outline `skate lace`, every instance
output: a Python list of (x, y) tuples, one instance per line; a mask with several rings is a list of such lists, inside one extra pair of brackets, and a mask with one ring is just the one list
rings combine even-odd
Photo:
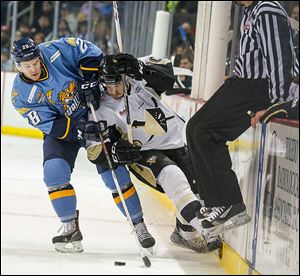
[(204, 215), (210, 211), (210, 208), (202, 206), (200, 209), (200, 213), (203, 215)]
[(61, 226), (58, 231), (58, 233), (65, 236), (70, 234), (74, 232), (76, 229), (76, 220), (74, 219), (68, 222), (64, 222)]
[(141, 222), (134, 226), (136, 232), (139, 239), (139, 240), (143, 240), (142, 241), (149, 238), (152, 238), (151, 234), (148, 231), (144, 222)]
[(213, 221), (221, 215), (224, 211), (226, 209), (225, 206), (220, 206), (222, 207), (214, 207), (212, 208), (212, 212), (209, 213), (207, 219), (207, 220), (211, 222)]

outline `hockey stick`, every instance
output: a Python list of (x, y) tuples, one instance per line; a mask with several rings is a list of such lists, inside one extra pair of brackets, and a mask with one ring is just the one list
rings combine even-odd
[[(125, 75), (122, 76), (124, 91), (124, 99), (125, 107), (127, 114), (126, 118), (127, 124), (127, 129), (128, 139), (131, 144), (133, 143), (132, 130), (130, 114), (129, 105), (129, 99), (127, 89), (125, 82)], [(119, 18), (118, 10), (117, 1), (113, 1), (114, 16), (115, 22), (116, 31), (117, 41), (119, 49), (119, 52), (122, 53), (123, 51), (122, 42), (120, 25)]]
[[(135, 230), (134, 231), (134, 226), (132, 221), (122, 193), (120, 187), (116, 174), (113, 167), (111, 159), (106, 147), (103, 136), (102, 135), (100, 131), (99, 134), (100, 140), (102, 145), (106, 160), (107, 160), (108, 166), (112, 173), (113, 180), (117, 189), (119, 196), (120, 196), (121, 202), (125, 211), (127, 219), (129, 222), (137, 244), (139, 249), (140, 254), (146, 267), (150, 267), (151, 263), (148, 257), (144, 255)], [(89, 102), (88, 101), (88, 105), (92, 113), (94, 121), (98, 123), (98, 120), (93, 105)]]

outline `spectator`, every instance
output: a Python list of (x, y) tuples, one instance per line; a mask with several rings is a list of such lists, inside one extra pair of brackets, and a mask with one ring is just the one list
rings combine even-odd
[(186, 51), (185, 47), (182, 43), (178, 42), (179, 43), (175, 46), (175, 50), (173, 54), (174, 58), (173, 65), (175, 67), (179, 67), (180, 65), (181, 56), (185, 53), (186, 53)]
[(34, 43), (38, 45), (39, 44), (45, 41), (45, 37), (43, 33), (39, 32), (37, 33), (35, 33), (34, 38)]
[(194, 50), (194, 31), (193, 31), (190, 23), (188, 22), (183, 22), (181, 26), (186, 33), (187, 39), (188, 44), (190, 45), (193, 50)]
[(38, 20), (38, 26), (36, 28), (36, 32), (42, 32), (47, 40), (48, 40), (48, 37), (52, 31), (52, 28), (50, 24), (50, 18), (45, 15), (41, 15)]
[[(179, 67), (184, 68), (191, 70), (193, 69), (193, 63), (188, 54), (187, 53), (183, 55), (182, 54), (180, 62)], [(179, 78), (182, 83), (185, 87), (186, 88), (191, 88), (192, 86), (192, 77), (190, 76), (179, 76)]]
[(49, 18), (49, 25), (52, 26), (53, 26), (54, 16), (53, 6), (51, 2), (52, 1), (44, 1), (38, 2), (37, 0), (37, 5), (40, 5), (42, 2), (42, 6), (37, 6), (36, 9), (36, 16), (33, 23), (33, 26), (36, 27), (39, 25), (39, 19), (41, 16), (45, 16)]
[(17, 32), (16, 30), (15, 36), (15, 40), (18, 40), (22, 38), (23, 37), (22, 32), (18, 30)]
[(10, 47), (10, 30), (9, 26), (5, 25), (1, 26), (1, 49), (3, 50), (4, 48), (8, 50)]
[(28, 23), (22, 22), (19, 25), (18, 31), (19, 30), (22, 34), (22, 36), (31, 36), (32, 34), (32, 30)]
[(13, 63), (12, 59), (10, 59), (9, 51), (7, 50), (3, 50), (2, 48), (1, 55), (1, 71), (13, 71)]
[(70, 12), (70, 8), (68, 3), (63, 3), (61, 7), (60, 12), (61, 19), (65, 19), (67, 22), (71, 33), (74, 34), (76, 33), (78, 23), (76, 18), (74, 14), (75, 13)]
[(299, 23), (299, 6), (298, 5), (294, 6), (294, 7), (291, 12), (291, 18), (292, 18), (298, 21)]
[(79, 38), (84, 39), (88, 38), (87, 37), (88, 26), (88, 22), (85, 20), (83, 21), (78, 23), (78, 31), (76, 36)]
[(70, 37), (71, 36), (71, 32), (69, 28), (68, 22), (64, 19), (62, 19), (59, 21), (58, 28), (58, 38), (66, 37)]
[(100, 42), (98, 44), (98, 45), (105, 53), (109, 52), (110, 40), (110, 27), (105, 21), (103, 22), (99, 22), (95, 25), (94, 30), (94, 41)]

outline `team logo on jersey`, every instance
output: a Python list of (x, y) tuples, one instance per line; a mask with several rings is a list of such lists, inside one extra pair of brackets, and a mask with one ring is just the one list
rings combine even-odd
[(56, 104), (55, 101), (52, 100), (52, 95), (53, 91), (51, 88), (50, 90), (46, 92), (46, 97), (49, 103), (56, 105), (54, 104)]
[(124, 117), (128, 114), (127, 113), (126, 109), (119, 111), (119, 115), (123, 117)]
[(11, 102), (14, 104), (16, 100), (17, 95), (18, 97), (18, 92), (14, 90), (11, 92)]
[(38, 93), (37, 91), (36, 98), (37, 102), (40, 103), (44, 101), (45, 99), (45, 95), (43, 95), (43, 93), (39, 91)]
[(67, 82), (67, 87), (62, 90), (58, 95), (58, 99), (61, 104), (63, 104), (63, 110), (67, 110), (68, 108), (68, 103), (72, 100), (73, 100), (75, 89), (76, 88), (75, 81), (70, 81), (72, 82)]
[(148, 157), (146, 161), (146, 163), (148, 163), (150, 165), (155, 164), (157, 159), (157, 156), (153, 155), (153, 156)]
[(69, 38), (67, 39), (67, 43), (68, 43), (73, 46), (76, 46), (75, 38)]

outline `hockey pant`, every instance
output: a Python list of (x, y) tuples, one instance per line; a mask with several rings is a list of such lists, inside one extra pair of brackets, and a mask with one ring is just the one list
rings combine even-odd
[(193, 177), (193, 173), (189, 159), (188, 151), (186, 147), (181, 148), (168, 150), (153, 150), (141, 151), (142, 159), (136, 164), (131, 164), (129, 167), (131, 172), (142, 182), (157, 190), (166, 194), (174, 204), (177, 212), (176, 217), (176, 223), (180, 230), (185, 233), (185, 239), (191, 239), (195, 234), (195, 228), (200, 234), (201, 230), (198, 219), (196, 217), (196, 213), (201, 207), (201, 205), (195, 194), (197, 191)]

